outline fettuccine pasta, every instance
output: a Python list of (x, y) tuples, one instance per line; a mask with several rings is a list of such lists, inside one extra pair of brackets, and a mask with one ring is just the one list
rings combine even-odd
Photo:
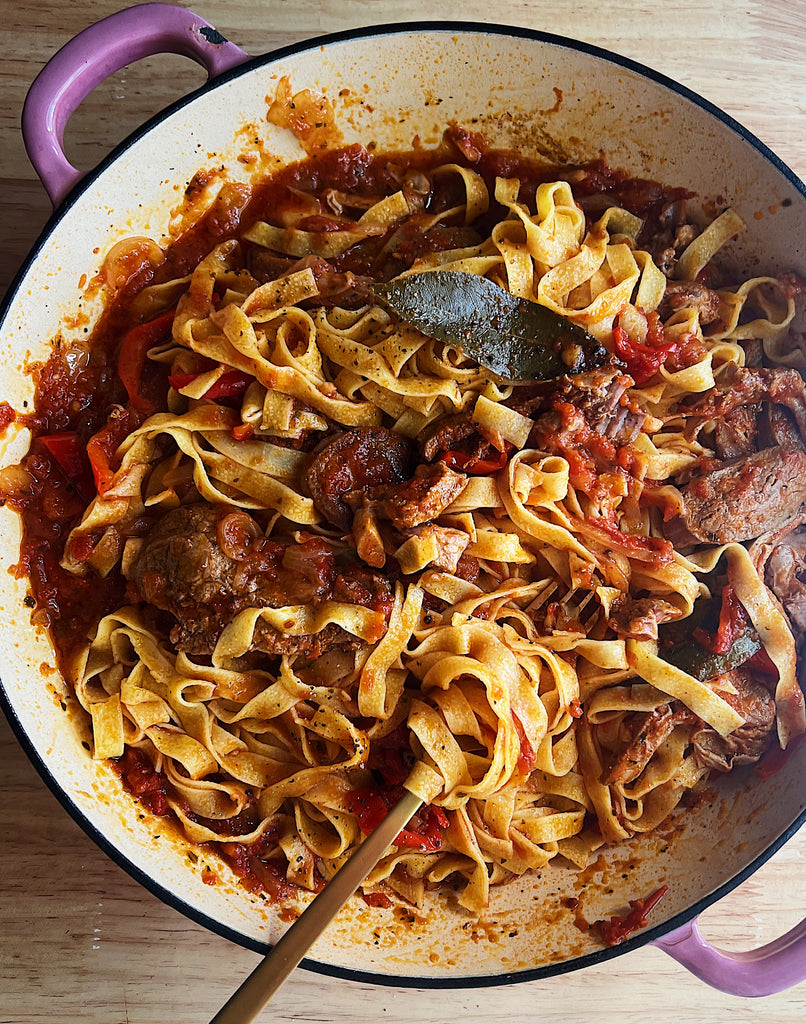
[[(425, 804), (363, 885), (371, 904), (420, 903), (426, 890), (447, 885), (467, 912), (481, 913), (493, 887), (553, 861), (583, 868), (594, 850), (655, 829), (705, 780), (788, 746), (806, 727), (798, 670), (802, 583), (782, 562), (800, 557), (798, 526), (806, 519), (802, 352), (787, 334), (802, 286), (792, 274), (731, 281), (720, 268), (720, 254), (745, 227), (738, 211), (702, 218), (682, 190), (643, 189), (604, 168), (548, 168), (498, 154), (456, 127), (434, 152), (372, 156), (358, 146), (281, 170), (251, 199), (224, 185), (231, 218), (205, 216), (115, 293), (88, 349), (55, 355), (41, 371), (26, 487), (4, 487), (24, 519), (23, 565), (30, 575), (39, 622), (49, 626), (92, 730), (92, 757), (111, 760), (129, 791), (153, 814), (170, 817), (188, 840), (217, 850), (248, 888), (282, 898), (296, 887), (317, 891), (408, 786)], [(511, 344), (512, 330), (496, 340), (445, 334), (453, 299), (482, 282), (527, 313), (535, 304), (555, 315), (548, 336), (528, 335), (528, 345), (552, 349), (558, 324), (574, 324), (586, 362), (531, 380), (490, 370), (483, 352)], [(425, 278), (448, 291), (415, 322), (395, 304)], [(79, 395), (88, 395), (82, 420), (69, 411)], [(48, 384), (66, 366), (59, 398)], [(66, 482), (56, 509), (52, 479)]]

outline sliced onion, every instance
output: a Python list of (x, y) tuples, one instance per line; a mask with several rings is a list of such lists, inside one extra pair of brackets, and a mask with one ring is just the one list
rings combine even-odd
[(160, 246), (151, 238), (139, 236), (134, 236), (122, 240), (114, 245), (106, 255), (102, 270), (104, 280), (111, 289), (119, 291), (145, 263), (153, 267), (159, 267), (166, 257)]

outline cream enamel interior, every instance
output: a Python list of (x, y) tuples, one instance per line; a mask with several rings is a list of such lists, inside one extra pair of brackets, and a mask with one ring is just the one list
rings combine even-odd
[[(436, 29), (383, 33), (318, 46), (253, 68), (201, 94), (139, 137), (93, 180), (58, 220), (19, 284), (2, 325), (3, 396), (22, 410), (32, 391), (25, 366), (46, 355), (50, 339), (85, 326), (69, 328), (64, 318), (98, 308), (82, 297), (81, 284), (97, 272), (100, 256), (118, 239), (133, 234), (163, 237), (186, 184), (196, 170), (224, 165), (231, 176), (245, 176), (249, 168), (237, 159), (257, 131), (269, 151), (287, 160), (301, 155), (294, 139), (266, 123), (266, 97), (273, 95), (280, 77), (289, 74), (294, 90), (313, 86), (332, 99), (345, 139), (385, 148), (408, 148), (416, 136), (426, 146), (437, 144), (443, 127), (455, 120), (483, 131), (494, 145), (514, 146), (533, 155), (576, 161), (604, 154), (613, 166), (694, 190), (704, 199), (723, 196), (745, 217), (749, 229), (732, 254), (747, 271), (797, 270), (806, 274), (806, 199), (790, 181), (752, 145), (690, 100), (620, 65), (556, 43), (495, 33)], [(563, 896), (582, 896), (582, 911), (588, 920), (623, 911), (628, 902), (666, 882), (671, 891), (652, 916), (653, 925), (672, 918), (720, 887), (759, 856), (803, 811), (806, 743), (775, 778), (760, 786), (751, 773), (711, 805), (704, 803), (689, 815), (685, 828), (613, 850), (580, 876), (564, 867), (498, 889), (489, 910), (478, 920), (439, 897), (423, 912), (404, 915), (372, 909), (355, 899), (314, 948), (314, 957), (323, 963), (400, 978), (483, 979), (568, 961), (600, 947), (574, 925), (574, 912), (563, 905)], [(39, 759), (78, 812), (134, 866), (184, 904), (253, 944), (274, 941), (284, 927), (272, 907), (240, 890), (222, 865), (215, 864), (219, 885), (204, 885), (184, 846), (166, 839), (164, 825), (155, 819), (138, 820), (138, 811), (107, 767), (90, 760), (46, 637), (32, 629), (24, 604), (25, 583), (0, 570), (0, 675), (13, 714)], [(15, 515), (2, 509), (0, 556), (3, 571), (17, 561), (19, 537)], [(3, 461), (13, 461), (25, 447), (24, 434), (9, 442)]]

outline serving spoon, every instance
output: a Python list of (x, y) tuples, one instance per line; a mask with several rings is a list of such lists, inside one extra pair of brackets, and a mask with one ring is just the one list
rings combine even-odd
[(316, 940), (381, 858), (395, 838), (421, 806), (422, 798), (407, 790), (404, 795), (323, 888), (215, 1016), (209, 1024), (250, 1024), (279, 989)]

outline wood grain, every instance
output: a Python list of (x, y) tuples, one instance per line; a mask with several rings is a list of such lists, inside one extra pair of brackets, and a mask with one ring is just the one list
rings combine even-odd
[[(138, 885), (104, 855), (65, 813), (26, 759), (6, 723), (0, 720), (0, 871), (3, 880), (0, 940), (0, 1024), (204, 1024), (218, 1009), (259, 958), (183, 918)], [(618, 51), (688, 85), (736, 117), (804, 178), (806, 170), (806, 5), (798, 0), (679, 0), (673, 5), (644, 0), (573, 0), (563, 5), (543, 0), (464, 0), (435, 7), (424, 0), (200, 0), (190, 6), (253, 55), (324, 32), (377, 23), (441, 18), (507, 23), (566, 35)], [(297, 971), (263, 1019), (279, 1022), (363, 1022), (497, 1024), (542, 1021), (573, 1024), (594, 1014), (598, 1024), (670, 1020), (692, 1021), (782, 1024), (806, 1019), (806, 985), (760, 1001), (741, 1000), (705, 987), (658, 951), (648, 947), (604, 965), (551, 980), (500, 988), (441, 992), (375, 987)], [(0, 293), (4, 292), (47, 220), (50, 206), (26, 158), (18, 126), (25, 91), (48, 57), (83, 27), (127, 5), (113, 0), (6, 0), (2, 8), (7, 55), (0, 64), (0, 212)], [(66, 151), (79, 166), (90, 168), (144, 119), (203, 80), (203, 72), (182, 58), (145, 60), (112, 76), (83, 103), (68, 125)], [(746, 949), (774, 938), (806, 915), (806, 834), (800, 833), (750, 879), (703, 916), (706, 937), (725, 948)]]

